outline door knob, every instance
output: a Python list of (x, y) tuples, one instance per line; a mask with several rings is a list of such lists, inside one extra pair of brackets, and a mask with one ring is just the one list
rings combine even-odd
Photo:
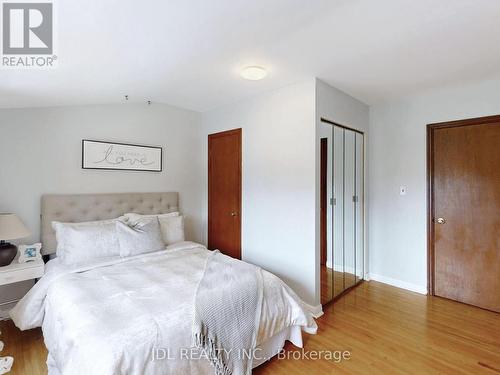
[(445, 224), (446, 222), (447, 221), (443, 218), (439, 218), (436, 220), (438, 224)]
[(231, 216), (233, 216), (233, 217), (238, 215), (238, 213), (236, 212), (231, 212)]

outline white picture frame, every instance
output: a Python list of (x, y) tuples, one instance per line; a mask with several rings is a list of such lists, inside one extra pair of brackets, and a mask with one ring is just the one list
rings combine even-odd
[(18, 248), (19, 257), (18, 260), (19, 263), (25, 263), (38, 260), (42, 260), (42, 257), (41, 252), (42, 244), (40, 243), (34, 243), (36, 244), (28, 245), (19, 245)]
[(118, 170), (141, 171), (161, 172), (163, 168), (163, 147), (137, 145), (131, 144), (90, 140), (82, 140), (82, 169)]

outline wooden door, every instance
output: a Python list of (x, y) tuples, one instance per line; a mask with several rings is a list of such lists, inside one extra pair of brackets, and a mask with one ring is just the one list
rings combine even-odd
[(327, 187), (328, 165), (328, 138), (321, 138), (320, 141), (320, 256), (320, 265), (326, 266), (327, 262), (327, 210), (328, 204)]
[(241, 259), (241, 147), (242, 135), (241, 128), (229, 131), (208, 135), (208, 249), (218, 249), (222, 252), (237, 259)]
[(431, 286), (433, 294), (491, 310), (500, 312), (500, 116), (469, 120), (429, 126), (430, 180), (431, 195), (429, 228), (430, 232)]

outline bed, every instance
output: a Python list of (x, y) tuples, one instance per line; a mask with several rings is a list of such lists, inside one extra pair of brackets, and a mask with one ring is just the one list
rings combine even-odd
[[(45, 343), (49, 352), (47, 363), (50, 375), (83, 374), (224, 374), (214, 366), (214, 360), (199, 347), (193, 347), (193, 323), (196, 319), (200, 299), (207, 301), (214, 300), (218, 292), (200, 288), (207, 276), (209, 263), (216, 271), (213, 276), (218, 277), (216, 257), (239, 267), (254, 267), (207, 250), (203, 245), (187, 241), (180, 241), (157, 251), (125, 257), (120, 256), (96, 259), (83, 265), (67, 266), (56, 257), (47, 263), (45, 275), (16, 306), (10, 314), (20, 330), (42, 326)], [(42, 239), (44, 255), (54, 254), (57, 244), (51, 221), (78, 222), (112, 219), (129, 212), (147, 215), (179, 211), (178, 193), (132, 193), (128, 194), (53, 195), (42, 196)], [(254, 368), (277, 354), (287, 340), (302, 348), (302, 331), (314, 334), (317, 328), (314, 318), (314, 309), (305, 303), (275, 275), (259, 269), (258, 274), (262, 283), (261, 297), (258, 307), (258, 323), (253, 329), (254, 344), (249, 366)], [(228, 318), (228, 303), (223, 306), (212, 303), (208, 308), (212, 313), (214, 324), (236, 338), (245, 336), (242, 328), (246, 322), (239, 322), (236, 315)], [(249, 373), (235, 367), (233, 374)], [(242, 294), (235, 285), (234, 294)], [(231, 290), (232, 286), (225, 286), (226, 292)]]

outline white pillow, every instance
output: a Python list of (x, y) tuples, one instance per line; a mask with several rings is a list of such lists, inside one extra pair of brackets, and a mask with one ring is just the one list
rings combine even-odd
[(126, 223), (130, 225), (134, 225), (148, 218), (157, 217), (159, 221), (162, 235), (164, 243), (168, 246), (175, 243), (180, 242), (185, 240), (184, 227), (184, 220), (183, 216), (179, 216), (179, 212), (173, 212), (173, 213), (154, 215), (142, 215), (134, 213), (128, 213), (124, 215), (126, 219)]
[(57, 244), (57, 248), (56, 252), (57, 256), (63, 264), (70, 265), (82, 264), (98, 258), (117, 256), (120, 254), (120, 248), (116, 231), (116, 223), (118, 219), (107, 220), (91, 222), (73, 223), (52, 222), (52, 226), (56, 234)]
[(184, 225), (184, 216), (173, 216), (171, 217), (167, 217), (159, 218), (160, 225), (163, 237), (164, 243), (168, 246), (185, 240)]
[(133, 225), (128, 225), (120, 221), (116, 222), (116, 227), (120, 248), (120, 255), (123, 257), (136, 255), (161, 250), (165, 248), (165, 243), (163, 242), (159, 222), (157, 218), (147, 218)]
[(126, 214), (122, 216), (122, 221), (128, 224), (134, 224), (143, 219), (152, 218), (156, 218), (160, 219), (161, 218), (168, 217), (179, 216), (179, 212), (171, 212), (173, 213), (144, 215), (136, 213), (126, 213)]

